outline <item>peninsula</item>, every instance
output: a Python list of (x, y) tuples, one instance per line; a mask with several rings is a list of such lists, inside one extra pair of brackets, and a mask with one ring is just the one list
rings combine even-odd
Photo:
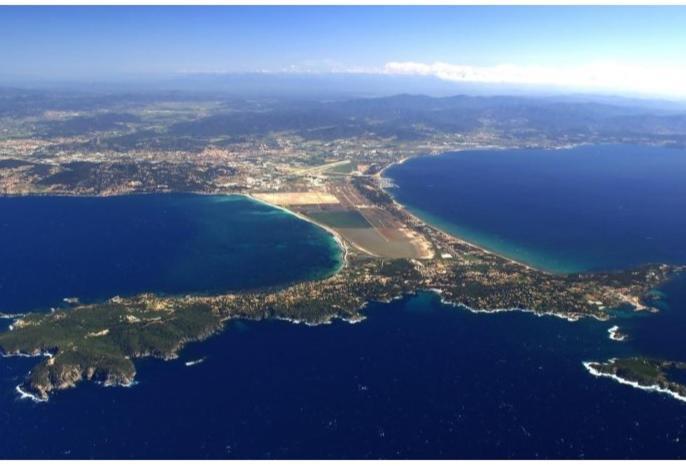
[(369, 301), (385, 301), (424, 290), (438, 293), (443, 301), (473, 312), (523, 311), (575, 320), (583, 318), (610, 319), (616, 310), (652, 311), (650, 291), (684, 268), (670, 265), (646, 265), (629, 270), (555, 275), (500, 256), (447, 233), (412, 215), (383, 189), (391, 183), (383, 175), (386, 168), (407, 158), (475, 148), (533, 147), (551, 149), (586, 143), (683, 144), (678, 120), (654, 117), (650, 127), (618, 134), (614, 115), (601, 106), (590, 112), (586, 105), (578, 105), (579, 116), (571, 117), (567, 105), (559, 108), (528, 100), (487, 98), (475, 100), (460, 97), (441, 99), (410, 96), (303, 104), (269, 99), (221, 102), (200, 96), (151, 95), (146, 98), (129, 95), (103, 99), (79, 95), (57, 107), (49, 96), (7, 92), (15, 107), (1, 118), (5, 131), (0, 139), (0, 193), (7, 195), (81, 195), (104, 196), (134, 193), (191, 192), (206, 194), (241, 194), (286, 210), (329, 231), (344, 250), (343, 266), (329, 277), (274, 289), (261, 289), (214, 295), (164, 296), (149, 294), (112, 298), (104, 302), (82, 303), (75, 297), (67, 298), (70, 308), (15, 316), (9, 331), (0, 333), (0, 350), (4, 356), (29, 355), (41, 358), (18, 389), (23, 395), (45, 401), (53, 391), (72, 387), (84, 379), (111, 385), (130, 385), (135, 377), (137, 357), (175, 358), (185, 343), (204, 339), (237, 319), (284, 319), (316, 326), (337, 319), (355, 322), (365, 318), (362, 310)]
[(672, 266), (650, 265), (626, 271), (561, 275), (543, 272), (484, 250), (439, 230), (408, 213), (383, 190), (384, 179), (376, 174), (322, 176), (324, 181), (316, 191), (286, 191), (254, 193), (253, 197), (286, 209), (327, 229), (345, 250), (345, 260), (341, 269), (323, 280), (302, 282), (285, 288), (206, 296), (178, 296), (166, 297), (147, 294), (131, 297), (116, 297), (102, 303), (81, 304), (47, 313), (31, 313), (14, 320), (10, 331), (0, 334), (0, 348), (5, 356), (20, 355), (44, 356), (18, 388), (23, 395), (46, 401), (52, 391), (73, 387), (82, 380), (93, 380), (109, 385), (130, 385), (135, 379), (135, 359), (143, 357), (175, 358), (186, 342), (201, 340), (220, 330), (233, 319), (282, 319), (314, 325), (325, 323), (337, 318), (353, 322), (363, 319), (362, 309), (368, 301), (386, 301), (422, 290), (438, 292), (444, 301), (477, 312), (517, 310), (554, 315), (571, 320), (589, 317), (604, 320), (610, 318), (614, 309), (650, 310), (643, 297), (680, 269)]

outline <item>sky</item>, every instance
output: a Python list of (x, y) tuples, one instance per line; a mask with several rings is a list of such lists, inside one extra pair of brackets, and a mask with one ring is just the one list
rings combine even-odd
[(547, 85), (569, 88), (686, 97), (686, 7), (449, 7), (130, 7), (16, 7), (0, 6), (0, 77), (43, 79), (109, 79), (129, 75), (153, 76), (180, 73), (290, 72), (295, 73), (364, 73), (433, 76), (447, 81)]

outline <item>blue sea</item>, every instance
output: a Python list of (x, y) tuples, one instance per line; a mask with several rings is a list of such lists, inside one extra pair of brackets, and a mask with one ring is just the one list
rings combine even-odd
[(426, 158), (411, 159), (402, 164), (391, 167), (386, 173), (399, 187), (391, 191), (400, 203), (406, 204), (415, 213), (450, 232), (487, 248), (547, 270), (562, 272), (626, 267), (649, 262), (686, 263), (686, 167), (686, 151), (651, 146), (606, 145), (602, 146), (583, 146), (566, 150), (513, 150), (467, 151)]
[[(686, 360), (686, 277), (682, 277), (662, 287), (661, 313), (623, 316), (612, 322), (582, 321), (576, 323), (519, 313), (475, 314), (442, 304), (434, 294), (422, 293), (387, 304), (373, 303), (364, 311), (368, 319), (355, 325), (341, 322), (311, 328), (279, 321), (234, 321), (224, 332), (204, 342), (190, 344), (176, 361), (139, 360), (136, 386), (128, 388), (106, 388), (88, 383), (54, 395), (47, 404), (18, 399), (14, 387), (37, 360), (29, 358), (0, 359), (0, 458), (686, 458), (686, 403), (590, 376), (581, 362), (637, 354)], [(502, 253), (554, 270), (584, 270), (620, 267), (655, 261), (684, 263), (686, 187), (686, 152), (645, 147), (601, 146), (559, 151), (479, 151), (412, 160), (387, 172), (398, 185), (393, 194), (416, 213)], [(1, 305), (58, 305), (63, 296), (77, 295), (93, 299), (112, 294), (137, 292), (146, 287), (169, 293), (274, 285), (333, 271), (341, 259), (328, 236), (311, 225), (245, 199), (214, 200), (208, 196), (163, 196), (122, 197), (121, 215), (109, 214), (111, 199), (86, 199), (93, 204), (73, 214), (66, 198), (0, 199), (0, 210), (24, 200), (9, 219), (3, 216), (2, 253), (14, 243), (29, 242), (42, 222), (60, 224), (53, 217), (67, 217), (70, 229), (91, 228), (78, 239), (84, 249), (110, 231), (125, 231), (122, 222), (144, 223), (124, 242), (110, 236), (110, 254), (95, 246), (88, 250), (104, 259), (77, 273), (94, 283), (77, 292), (66, 279), (55, 280), (42, 298), (32, 298), (32, 291), (64, 260), (80, 261), (78, 241), (63, 256), (38, 246), (23, 246), (25, 260), (13, 261), (14, 276), (0, 260), (0, 277), (13, 277), (12, 294)], [(151, 264), (146, 272), (110, 284), (89, 278), (117, 257), (138, 257), (144, 252)], [(194, 275), (208, 274), (194, 250), (210, 257), (231, 245), (224, 258), (228, 279), (219, 274), (211, 286)], [(631, 336), (628, 342), (609, 341), (607, 329), (616, 323)], [(175, 217), (147, 223), (136, 216), (158, 219), (173, 210)], [(187, 223), (192, 234), (180, 236), (175, 225)], [(297, 266), (279, 268), (278, 260), (298, 260)], [(262, 237), (251, 235), (253, 221), (260, 225)], [(169, 285), (165, 275), (186, 277)], [(257, 264), (243, 274), (237, 264)], [(147, 242), (133, 253), (128, 243)], [(164, 252), (181, 248), (173, 260)], [(157, 241), (147, 241), (148, 231), (155, 233)], [(90, 227), (96, 215), (99, 227)], [(186, 207), (169, 207), (179, 201)]]
[(10, 312), (59, 306), (64, 298), (77, 297), (86, 302), (149, 291), (161, 293), (206, 293), (273, 286), (329, 274), (339, 266), (341, 259), (337, 244), (327, 233), (282, 211), (241, 196), (206, 196), (183, 194), (157, 194), (111, 197), (26, 197), (0, 198), (0, 311)]

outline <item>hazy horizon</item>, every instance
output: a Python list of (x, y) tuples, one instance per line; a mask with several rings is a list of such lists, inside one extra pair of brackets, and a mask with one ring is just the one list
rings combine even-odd
[(686, 99), (686, 58), (681, 47), (686, 41), (686, 7), (561, 7), (450, 6), (446, 7), (257, 7), (227, 6), (205, 7), (186, 6), (172, 7), (13, 7), (3, 6), (0, 17), (1, 61), (0, 84), (7, 86), (50, 86), (79, 83), (98, 84), (155, 84), (255, 74), (269, 78), (289, 78), (308, 77), (313, 80), (375, 80), (368, 93), (382, 81), (398, 92), (416, 92), (429, 94), (486, 93), (566, 95), (578, 93), (678, 100)]

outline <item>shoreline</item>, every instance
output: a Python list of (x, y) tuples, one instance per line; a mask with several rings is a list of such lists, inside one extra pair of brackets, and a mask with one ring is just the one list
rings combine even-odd
[(49, 398), (43, 398), (26, 391), (22, 389), (22, 385), (20, 384), (15, 386), (15, 390), (19, 395), (21, 400), (27, 400), (31, 401), (35, 403), (45, 403), (49, 401)]
[(345, 239), (334, 229), (311, 218), (287, 207), (272, 203), (256, 197), (251, 193), (244, 193), (236, 194), (230, 193), (229, 195), (241, 196), (252, 200), (267, 206), (283, 211), (300, 219), (323, 229), (331, 234), (344, 252), (343, 264), (334, 274), (339, 272), (347, 263), (347, 257), (351, 247), (360, 251), (372, 257), (380, 257), (375, 254), (356, 244), (351, 241)]
[(620, 342), (625, 341), (627, 338), (626, 334), (620, 332), (620, 328), (618, 325), (614, 325), (608, 329), (608, 336), (610, 340)]
[(597, 378), (603, 378), (601, 377), (609, 378), (621, 384), (633, 387), (646, 392), (655, 392), (664, 394), (676, 399), (677, 401), (686, 402), (686, 397), (683, 396), (671, 390), (661, 387), (657, 384), (651, 385), (642, 385), (634, 381), (629, 380), (610, 373), (606, 373), (599, 371), (593, 367), (593, 364), (599, 364), (598, 362), (590, 361), (584, 361), (582, 364), (591, 375)]
[[(349, 248), (342, 236), (335, 230), (289, 208), (268, 202), (255, 197), (249, 192), (215, 192), (193, 191), (169, 191), (139, 191), (93, 194), (60, 193), (46, 192), (6, 193), (1, 193), (0, 197), (47, 197), (51, 196), (77, 198), (104, 198), (108, 197), (157, 195), (182, 195), (187, 194), (205, 196), (233, 196), (245, 198), (282, 211), (323, 229), (333, 236), (335, 240), (343, 251), (342, 265), (328, 276), (335, 275), (348, 264)], [(388, 190), (379, 185), (381, 191), (391, 197), (393, 203), (412, 219), (422, 223), (434, 229), (443, 235), (486, 253), (529, 269), (544, 273), (564, 275), (566, 273), (547, 270), (508, 256), (471, 241), (415, 214), (403, 204), (398, 201)], [(407, 156), (388, 164), (375, 174), (370, 176), (378, 180), (384, 176), (385, 172), (394, 166), (403, 164), (409, 160), (426, 157), (437, 157), (457, 152), (488, 150), (516, 150), (527, 149), (520, 147), (490, 146), (479, 146), (475, 147), (460, 147), (434, 153), (424, 153)], [(571, 144), (559, 147), (545, 148), (547, 150), (564, 150), (586, 144)], [(351, 243), (350, 246), (372, 257), (378, 256), (357, 245)]]
[(230, 193), (231, 196), (240, 196), (281, 211), (291, 215), (299, 219), (307, 222), (324, 230), (330, 234), (338, 245), (342, 253), (341, 263), (333, 273), (329, 274), (329, 276), (335, 275), (348, 265), (348, 259), (349, 249), (345, 241), (340, 234), (333, 229), (314, 220), (304, 215), (280, 205), (273, 204), (255, 197), (251, 193), (236, 194)]
[(460, 309), (462, 309), (474, 314), (495, 314), (513, 312), (518, 312), (527, 314), (531, 314), (537, 317), (551, 317), (563, 319), (571, 323), (577, 322), (583, 318), (592, 318), (603, 323), (608, 320), (594, 315), (586, 315), (582, 316), (574, 315), (568, 315), (557, 312), (544, 312), (523, 308), (506, 308), (484, 309), (475, 309), (465, 304), (448, 300), (442, 297), (442, 291), (439, 289), (430, 289), (425, 290), (433, 293), (440, 298), (440, 303), (444, 305)]
[[(330, 235), (338, 245), (340, 258), (338, 266), (315, 280), (324, 280), (336, 276), (345, 268), (349, 266), (349, 254), (355, 249), (371, 257), (380, 257), (345, 239), (336, 230), (286, 206), (278, 205), (259, 198), (248, 192), (158, 191), (144, 192), (129, 192), (98, 194), (55, 193), (33, 192), (17, 194), (0, 194), (0, 197), (47, 197), (52, 196), (80, 198), (99, 198), (129, 196), (168, 195), (190, 195), (243, 198), (279, 210), (322, 229)], [(451, 231), (414, 213), (405, 205), (401, 203), (385, 188), (379, 183), (378, 189), (390, 197), (394, 205), (415, 222), (422, 224), (436, 231), (439, 235), (476, 249), (484, 253), (530, 270), (549, 275), (565, 275), (583, 273), (585, 271), (569, 272), (550, 270), (510, 257), (503, 253), (498, 252), (466, 239)], [(527, 147), (486, 146), (454, 148), (439, 152), (431, 152), (410, 155), (389, 163), (378, 172), (367, 176), (378, 180), (384, 177), (385, 173), (394, 166), (403, 164), (410, 160), (427, 157), (438, 157), (461, 152), (491, 150), (523, 150)], [(520, 311), (540, 314), (526, 309), (511, 309), (481, 310), (468, 309), (472, 312), (486, 313), (491, 312)], [(566, 150), (579, 146), (588, 145), (580, 143), (556, 147), (544, 148), (544, 150)], [(208, 296), (217, 293), (192, 293), (189, 295)], [(564, 314), (546, 313), (542, 315), (555, 315), (569, 320)], [(0, 318), (14, 318), (12, 314), (0, 315)], [(640, 310), (643, 305), (639, 303), (634, 303), (636, 310)], [(461, 304), (447, 303), (466, 307)], [(311, 278), (300, 281), (312, 281)]]
[[(423, 223), (436, 230), (442, 234), (483, 252), (500, 258), (523, 267), (543, 273), (558, 274), (565, 274), (540, 268), (498, 252), (489, 249), (446, 230), (446, 229), (415, 214), (405, 205), (399, 202), (393, 194), (383, 187), (379, 186), (382, 191), (393, 199), (394, 204), (410, 217), (416, 221)], [(392, 162), (373, 176), (378, 179), (385, 178), (384, 173), (394, 166), (403, 164), (409, 160), (427, 157), (437, 157), (446, 155), (452, 153), (473, 150), (496, 150), (496, 148), (486, 147), (461, 149), (435, 154), (414, 155), (403, 158), (396, 162)], [(508, 148), (498, 147), (497, 150), (520, 149), (522, 148)], [(561, 149), (568, 149), (566, 147)]]
[[(52, 196), (80, 198), (101, 198), (127, 196), (167, 195), (192, 195), (243, 198), (281, 211), (322, 229), (331, 235), (339, 247), (341, 260), (338, 266), (319, 279), (325, 280), (338, 274), (349, 265), (349, 256), (351, 248), (373, 257), (379, 257), (354, 244), (347, 241), (334, 229), (288, 207), (275, 204), (256, 197), (251, 192), (156, 191), (130, 192), (98, 194), (51, 193), (35, 192), (16, 194), (0, 194), (0, 197), (47, 197)], [(440, 235), (468, 246), (487, 254), (536, 272), (552, 275), (565, 275), (585, 272), (566, 272), (550, 270), (521, 261), (468, 240), (433, 222), (429, 221), (414, 213), (405, 205), (401, 203), (385, 188), (379, 184), (378, 188), (392, 199), (394, 205), (412, 220), (437, 231)], [(366, 176), (379, 180), (386, 172), (394, 166), (403, 164), (409, 160), (427, 157), (437, 157), (460, 152), (486, 150), (521, 150), (527, 148), (517, 147), (493, 146), (480, 146), (476, 147), (461, 147), (434, 153), (424, 153), (407, 156), (388, 164), (375, 174)], [(536, 312), (524, 309), (468, 310), (479, 313), (513, 311)], [(565, 150), (587, 144), (572, 144), (559, 147), (543, 148), (547, 150)], [(563, 314), (546, 313), (542, 315), (554, 315), (567, 319)], [(198, 293), (197, 296), (209, 296), (205, 293)], [(450, 303), (448, 304), (464, 306), (460, 304)]]

